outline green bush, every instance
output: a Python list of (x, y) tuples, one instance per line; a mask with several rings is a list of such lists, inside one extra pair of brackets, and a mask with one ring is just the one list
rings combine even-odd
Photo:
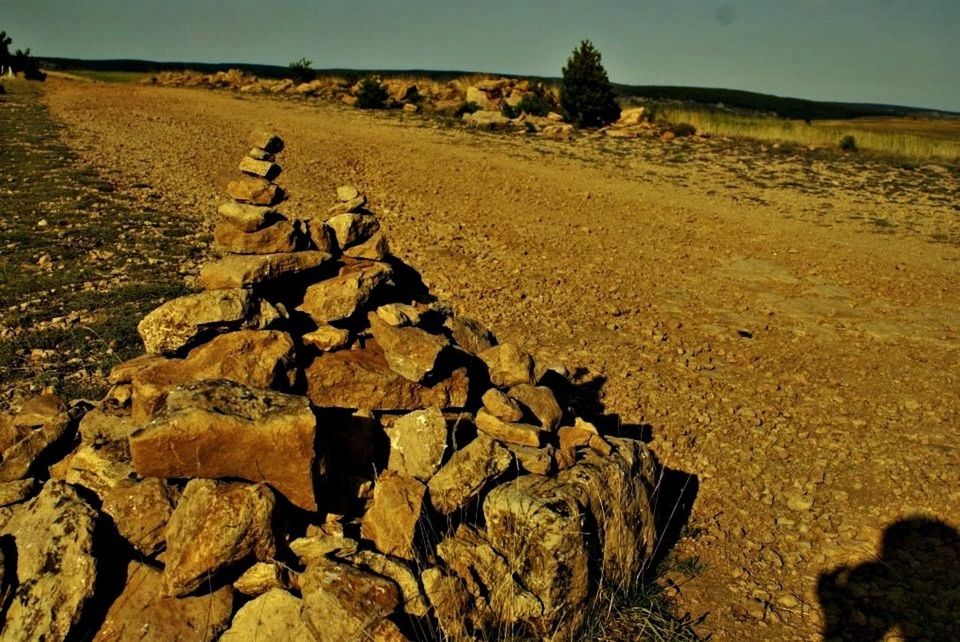
[(601, 63), (601, 56), (590, 41), (584, 40), (572, 54), (562, 72), (560, 103), (568, 118), (577, 125), (585, 127), (598, 127), (617, 121), (621, 111), (613, 88)]
[(697, 131), (696, 127), (688, 123), (683, 122), (670, 125), (669, 130), (678, 138), (687, 137), (696, 135)]
[(362, 109), (381, 109), (385, 108), (389, 93), (377, 77), (368, 77), (361, 82), (357, 96), (357, 106)]
[(304, 57), (299, 60), (290, 62), (288, 66), (290, 71), (291, 79), (295, 82), (299, 84), (310, 82), (316, 78), (316, 71), (312, 69), (312, 62)]
[(849, 152), (854, 152), (858, 151), (858, 146), (855, 137), (851, 135), (845, 135), (841, 140), (839, 146), (842, 151)]
[(552, 110), (552, 102), (540, 86), (525, 95), (515, 107), (516, 112), (523, 112), (529, 115), (536, 116), (547, 116)]
[(471, 101), (472, 102), (467, 102), (463, 105), (456, 111), (455, 116), (460, 117), (466, 114), (471, 114), (475, 113), (480, 110), (480, 106), (476, 103)]

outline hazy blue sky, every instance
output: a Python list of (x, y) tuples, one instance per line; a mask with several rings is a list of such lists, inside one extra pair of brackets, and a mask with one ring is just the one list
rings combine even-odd
[(818, 99), (896, 103), (960, 111), (960, 0), (637, 0), (633, 1), (507, 0), (377, 2), (369, 0), (163, 0), (0, 0), (0, 27), (14, 37), (14, 47), (31, 47), (36, 54), (51, 56), (283, 64), (303, 55), (317, 67), (454, 69), (557, 76), (566, 57), (580, 39), (591, 38), (602, 53), (612, 80), (623, 83), (727, 87)]

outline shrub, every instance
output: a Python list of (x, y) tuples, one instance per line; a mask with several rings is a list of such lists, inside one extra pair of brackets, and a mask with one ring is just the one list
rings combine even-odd
[(570, 120), (579, 126), (592, 127), (602, 126), (618, 120), (621, 111), (613, 88), (601, 63), (601, 56), (590, 41), (584, 40), (571, 55), (562, 71), (562, 80), (560, 96), (560, 103)]
[(362, 109), (380, 109), (384, 108), (388, 97), (388, 91), (383, 85), (377, 77), (368, 77), (361, 82), (357, 96), (357, 106)]
[(851, 135), (845, 135), (841, 140), (839, 146), (842, 151), (849, 152), (854, 152), (858, 151), (858, 146), (855, 137)]
[(679, 138), (692, 136), (697, 134), (697, 128), (690, 123), (680, 122), (670, 126), (669, 129), (675, 136)]
[(292, 80), (299, 84), (310, 82), (316, 78), (316, 71), (312, 69), (312, 61), (303, 57), (297, 61), (290, 62), (288, 66)]
[(476, 103), (471, 101), (472, 102), (467, 102), (458, 109), (455, 114), (457, 117), (461, 117), (466, 114), (470, 114), (475, 113), (480, 110), (480, 106)]

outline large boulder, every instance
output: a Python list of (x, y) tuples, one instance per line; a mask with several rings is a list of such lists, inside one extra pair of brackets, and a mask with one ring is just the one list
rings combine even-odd
[(319, 467), (315, 447), (316, 419), (306, 398), (267, 390), (249, 388), (228, 381), (207, 381), (176, 388), (169, 393), (165, 408), (155, 419), (132, 435), (129, 441), (133, 464), (139, 474), (146, 477), (215, 478), (237, 478), (269, 484), (293, 503), (307, 510), (317, 510), (314, 488)]
[(299, 252), (252, 255), (230, 255), (204, 265), (200, 272), (199, 279), (201, 285), (207, 290), (216, 290), (253, 287), (282, 277), (293, 276), (316, 268), (333, 258), (329, 253), (320, 251), (305, 251)]

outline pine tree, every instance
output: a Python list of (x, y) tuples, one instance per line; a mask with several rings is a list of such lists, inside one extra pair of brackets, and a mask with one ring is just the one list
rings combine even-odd
[(613, 88), (601, 63), (601, 55), (589, 40), (583, 40), (571, 55), (562, 71), (562, 83), (560, 95), (560, 102), (569, 119), (580, 126), (587, 127), (602, 126), (618, 120), (621, 111)]

